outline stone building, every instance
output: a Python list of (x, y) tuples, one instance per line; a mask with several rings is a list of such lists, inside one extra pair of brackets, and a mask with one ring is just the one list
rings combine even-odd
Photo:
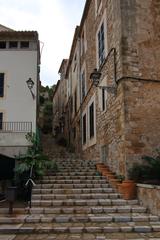
[[(71, 96), (70, 107), (72, 114), (70, 121), (70, 129), (72, 130), (71, 141), (74, 144), (75, 150), (80, 152), (85, 159), (94, 159), (105, 161), (113, 171), (119, 174), (127, 175), (128, 169), (136, 162), (141, 161), (142, 155), (151, 155), (160, 145), (159, 141), (160, 135), (160, 97), (159, 93), (160, 85), (160, 36), (159, 34), (160, 20), (159, 16), (160, 4), (159, 0), (152, 0), (148, 1), (144, 0), (87, 0), (84, 10), (80, 25), (77, 30), (73, 40), (67, 71), (67, 77), (70, 82), (70, 89)], [(91, 74), (95, 68), (101, 73), (98, 86), (94, 85), (90, 78)]]
[[(67, 103), (68, 96), (67, 89), (67, 81), (65, 77), (68, 61), (67, 59), (63, 59), (58, 73), (60, 74), (60, 79), (57, 84), (54, 91), (53, 98), (53, 135), (60, 137), (63, 135), (64, 135), (64, 127), (65, 123), (63, 117)], [(67, 137), (66, 135), (65, 137)]]

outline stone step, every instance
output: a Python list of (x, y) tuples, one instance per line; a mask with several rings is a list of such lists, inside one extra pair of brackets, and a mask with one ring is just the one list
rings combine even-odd
[(90, 170), (88, 171), (92, 170), (90, 171), (96, 170), (96, 166), (94, 165), (90, 166), (76, 165), (71, 166), (73, 165), (63, 165), (57, 164), (58, 168), (58, 170), (67, 171), (72, 171), (70, 172), (75, 171), (79, 171), (77, 170), (81, 171), (85, 171)]
[(129, 205), (127, 206), (109, 206), (105, 207), (95, 206), (89, 207), (88, 205), (87, 207), (85, 206), (79, 207), (81, 206), (70, 206), (72, 207), (66, 206), (68, 207), (63, 206), (59, 207), (43, 208), (36, 208), (32, 207), (29, 211), (33, 214), (74, 214), (72, 213), (79, 214), (101, 214), (120, 213), (146, 213), (147, 211), (147, 209), (143, 207), (141, 207), (137, 205)]
[(40, 189), (37, 188), (32, 190), (32, 194), (34, 195), (35, 194), (72, 194), (70, 193), (74, 194), (77, 193), (75, 194), (90, 193), (114, 193), (112, 192), (116, 191), (111, 188), (102, 188), (104, 187), (98, 188), (95, 187), (91, 188), (73, 188), (73, 185), (72, 188), (68, 187), (67, 188), (61, 187), (63, 188), (53, 188), (45, 189), (47, 188), (42, 189), (44, 188), (38, 188)]
[(138, 223), (145, 222), (149, 222), (153, 224), (155, 221), (160, 227), (159, 217), (157, 216), (150, 215), (138, 213), (132, 213), (128, 214), (116, 213), (108, 214), (106, 217), (106, 214), (77, 214), (70, 214), (66, 213), (68, 214), (51, 214), (47, 215), (47, 214), (26, 215), (8, 216), (0, 216), (0, 224), (8, 224), (29, 223), (67, 223), (71, 222), (76, 223), (123, 223), (133, 223), (140, 222)]
[(130, 205), (134, 205), (138, 204), (138, 200), (132, 200), (114, 199), (68, 199), (64, 200), (32, 200), (32, 206), (50, 207), (64, 206), (100, 206), (113, 206), (115, 205), (124, 206), (128, 204)]
[(74, 170), (78, 170), (74, 167), (79, 167), (85, 169), (85, 170), (88, 169), (93, 169), (91, 168), (96, 169), (96, 167), (95, 163), (91, 164), (78, 163), (74, 164), (66, 164), (58, 163), (57, 161), (56, 165), (57, 164), (59, 169), (69, 169), (69, 168), (74, 171)]
[(77, 161), (73, 160), (67, 161), (63, 161), (63, 162), (59, 160), (57, 160), (55, 161), (58, 166), (61, 167), (67, 167), (65, 168), (72, 166), (74, 169), (74, 166), (87, 167), (91, 166), (89, 167), (95, 167), (96, 165), (96, 163), (94, 162)]
[(117, 193), (87, 193), (81, 193), (77, 191), (77, 193), (73, 194), (69, 193), (70, 189), (67, 194), (67, 191), (66, 194), (35, 194), (32, 195), (32, 200), (53, 200), (55, 199), (59, 200), (72, 199), (119, 199), (121, 195)]
[(106, 188), (110, 189), (108, 188), (112, 189), (111, 188), (108, 183), (104, 184), (100, 184), (102, 185), (96, 184), (36, 184), (33, 189), (61, 189), (59, 188), (64, 189), (74, 189), (72, 188), (81, 189), (86, 189), (90, 188), (88, 189), (98, 188), (100, 187), (104, 189), (105, 188), (106, 190)]
[[(85, 186), (87, 184), (106, 184), (107, 187), (108, 185), (108, 184), (106, 180), (106, 179), (90, 180), (82, 180), (78, 179), (77, 181), (77, 179), (71, 180), (65, 180), (61, 179), (59, 180), (50, 179), (44, 180), (45, 179), (41, 180), (37, 180), (36, 183), (39, 184), (56, 184), (58, 187), (58, 185), (60, 186), (62, 184), (73, 184), (71, 185), (79, 184), (83, 184)], [(101, 185), (102, 187), (104, 186), (102, 185)]]
[(94, 176), (96, 175), (90, 176), (62, 176), (64, 175), (56, 176), (52, 176), (48, 175), (47, 177), (47, 175), (42, 178), (45, 180), (49, 180), (47, 179), (52, 180), (52, 179), (55, 180), (75, 180), (73, 179), (78, 180), (78, 179), (83, 180), (98, 180), (103, 179), (103, 180), (107, 178), (103, 176)]
[(49, 175), (52, 176), (64, 176), (62, 177), (68, 176), (72, 176), (70, 177), (75, 176), (87, 176), (85, 177), (92, 176), (96, 176), (97, 172), (96, 171), (92, 171), (84, 172), (85, 171), (81, 172), (80, 171), (76, 172), (65, 172), (61, 171), (61, 173), (59, 170), (58, 172), (54, 172), (51, 174)]
[(154, 222), (142, 223), (144, 222), (139, 223), (139, 222), (133, 224), (124, 222), (126, 223), (96, 223), (96, 227), (94, 223), (83, 223), (79, 224), (75, 223), (38, 223), (10, 224), (1, 224), (0, 227), (0, 234), (20, 234), (18, 233), (29, 234), (34, 233), (36, 234), (41, 233), (41, 234), (45, 233), (50, 234), (48, 233), (53, 233), (57, 234), (62, 233), (72, 233), (76, 234), (87, 233), (93, 234), (100, 233), (118, 233), (116, 232), (123, 233), (146, 233), (159, 232), (160, 230), (160, 224), (155, 224)]
[[(13, 207), (14, 215), (26, 215), (28, 213), (28, 209), (24, 207), (25, 208), (20, 208), (14, 207), (14, 204)], [(8, 214), (9, 208), (4, 207), (2, 208), (1, 206), (0, 211), (0, 215), (4, 214)]]
[[(122, 206), (116, 205), (118, 206), (109, 206), (105, 207), (101, 206), (81, 206), (83, 207), (77, 206), (68, 206), (54, 207), (48, 208), (39, 207), (37, 208), (33, 207), (30, 209), (30, 213), (33, 214), (74, 214), (72, 213), (78, 214), (82, 214), (80, 213), (87, 214), (94, 214), (99, 213), (97, 214), (104, 213), (106, 214), (111, 213), (146, 213), (147, 211), (147, 209), (138, 205), (132, 205)], [(14, 208), (13, 211), (14, 216), (27, 215), (28, 213), (28, 208)], [(13, 215), (8, 215), (8, 208), (0, 208), (0, 216), (11, 216)]]
[[(46, 234), (45, 233), (41, 234), (22, 234), (18, 233), (17, 238), (15, 234), (9, 234), (11, 235), (6, 234), (0, 235), (0, 240), (33, 240), (37, 239), (54, 240), (122, 240), (120, 239), (127, 240), (147, 240), (160, 240), (160, 236), (157, 232), (147, 233), (136, 233), (130, 232), (132, 233), (128, 233), (122, 232), (124, 233), (110, 233), (104, 234), (106, 233), (101, 234), (97, 233), (98, 234), (81, 233), (83, 234), (66, 233), (62, 233), (56, 234), (52, 233)], [(1, 237), (2, 235), (2, 239)], [(127, 235), (127, 239), (126, 237)]]

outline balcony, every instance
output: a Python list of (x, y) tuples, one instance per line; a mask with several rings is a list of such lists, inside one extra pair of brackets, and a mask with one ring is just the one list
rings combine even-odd
[(32, 122), (0, 122), (0, 132), (3, 133), (25, 133), (32, 132)]

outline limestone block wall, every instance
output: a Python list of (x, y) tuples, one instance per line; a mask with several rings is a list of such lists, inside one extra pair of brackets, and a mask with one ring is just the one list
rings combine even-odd
[(160, 148), (160, 115), (160, 82), (154, 82), (129, 80), (125, 79), (124, 82), (124, 87), (125, 91), (124, 95), (125, 101), (124, 99), (125, 113), (125, 149), (127, 169), (131, 167), (134, 162), (140, 162), (143, 155), (150, 155), (152, 156), (157, 148)]
[(159, 33), (160, 21), (159, 15), (160, 7), (160, 0), (155, 0), (121, 0), (122, 32), (122, 44), (123, 66), (123, 76), (135, 76), (143, 78), (152, 79), (160, 79), (160, 66), (159, 62), (160, 50), (160, 37)]
[(160, 187), (155, 185), (137, 184), (137, 192), (138, 198), (140, 202), (143, 206), (147, 207), (149, 211), (153, 214), (160, 215)]

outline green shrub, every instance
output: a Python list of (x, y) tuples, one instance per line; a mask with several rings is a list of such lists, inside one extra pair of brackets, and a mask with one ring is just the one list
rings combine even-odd
[(158, 155), (155, 158), (150, 156), (144, 156), (141, 158), (145, 161), (144, 162), (143, 164), (134, 164), (132, 168), (129, 171), (129, 178), (134, 180), (137, 181), (154, 180), (160, 180), (160, 155), (158, 151)]

